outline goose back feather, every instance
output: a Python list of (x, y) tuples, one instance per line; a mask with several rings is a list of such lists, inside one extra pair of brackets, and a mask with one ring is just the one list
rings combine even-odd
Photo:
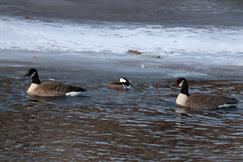
[(185, 103), (185, 106), (188, 107), (198, 109), (212, 109), (214, 108), (231, 106), (232, 104), (236, 104), (238, 101), (236, 99), (223, 96), (216, 96), (205, 94), (193, 94), (189, 96)]
[(37, 85), (35, 89), (33, 89), (33, 92), (30, 92), (34, 95), (39, 96), (64, 96), (68, 93), (73, 92), (81, 92), (86, 91), (85, 89), (78, 87), (72, 86), (57, 82), (51, 81), (47, 81), (42, 83), (38, 85)]

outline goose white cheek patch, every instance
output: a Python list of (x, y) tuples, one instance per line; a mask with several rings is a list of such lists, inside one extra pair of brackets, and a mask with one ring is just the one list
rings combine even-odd
[(30, 76), (32, 77), (37, 73), (35, 72)]
[(181, 84), (180, 82), (179, 87), (182, 87), (184, 82), (185, 81), (181, 81)]

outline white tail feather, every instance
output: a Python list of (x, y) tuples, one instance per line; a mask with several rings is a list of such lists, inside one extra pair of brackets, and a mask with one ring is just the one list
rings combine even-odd
[(78, 96), (82, 93), (80, 92), (70, 92), (66, 93), (66, 96), (72, 96), (70, 97)]

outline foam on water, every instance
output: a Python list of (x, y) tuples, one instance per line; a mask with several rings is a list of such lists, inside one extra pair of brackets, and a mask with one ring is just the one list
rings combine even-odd
[(243, 28), (226, 28), (206, 27), (202, 28), (184, 27), (166, 27), (159, 25), (155, 25), (115, 23), (102, 23), (92, 22), (84, 23), (58, 22), (47, 22), (35, 20), (25, 20), (20, 18), (1, 16), (0, 19), (0, 49), (9, 50), (23, 50), (44, 51), (67, 52), (73, 52), (83, 54), (88, 51), (98, 55), (104, 53), (108, 53), (114, 56), (121, 56), (127, 54), (128, 49), (137, 49), (146, 53), (146, 55), (159, 55), (163, 57), (169, 57), (173, 58), (183, 57), (188, 59), (211, 60), (212, 63), (216, 61), (224, 61), (236, 64), (242, 64), (243, 46), (242, 47), (243, 37)]

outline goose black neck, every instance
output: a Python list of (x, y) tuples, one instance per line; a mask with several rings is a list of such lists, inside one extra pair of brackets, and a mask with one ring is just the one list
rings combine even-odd
[(188, 88), (188, 84), (186, 80), (184, 80), (180, 93), (184, 94), (188, 96), (189, 96)]
[(37, 72), (32, 78), (32, 83), (38, 84), (42, 84), (41, 83)]

